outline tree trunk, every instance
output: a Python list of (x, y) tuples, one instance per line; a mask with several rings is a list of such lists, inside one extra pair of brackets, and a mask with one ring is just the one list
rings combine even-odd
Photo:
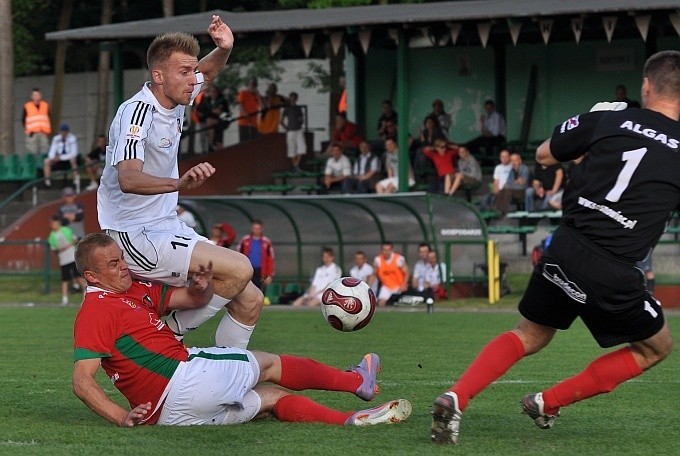
[(14, 149), (14, 132), (13, 128), (14, 124), (14, 73), (14, 61), (12, 31), (12, 17), (11, 0), (0, 0), (0, 60), (4, 64), (0, 66), (0, 99), (5, 100), (0, 105), (0, 153), (7, 155), (11, 153)]
[[(109, 118), (109, 94), (110, 66), (111, 52), (108, 50), (100, 49), (99, 59), (98, 80), (98, 98), (94, 132), (93, 139), (94, 143), (92, 147), (96, 145), (96, 139), (99, 134), (106, 134)], [(111, 24), (113, 13), (113, 0), (102, 0), (101, 25)]]
[[(69, 43), (66, 41), (58, 41), (56, 49), (54, 67), (55, 75), (52, 104), (50, 110), (52, 126), (52, 132), (58, 131), (58, 126), (61, 121), (61, 115), (64, 93), (65, 71), (65, 66), (66, 54)], [(64, 0), (58, 21), (57, 30), (62, 31), (69, 28), (73, 10), (74, 0)]]
[(163, 0), (163, 17), (170, 17), (174, 16), (174, 0)]

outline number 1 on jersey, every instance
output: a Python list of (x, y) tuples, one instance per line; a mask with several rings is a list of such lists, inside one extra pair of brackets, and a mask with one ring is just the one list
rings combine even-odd
[(622, 160), (625, 164), (618, 176), (614, 186), (605, 197), (605, 199), (611, 202), (618, 202), (621, 196), (628, 186), (631, 178), (647, 151), (646, 147), (642, 148), (623, 152), (622, 156)]

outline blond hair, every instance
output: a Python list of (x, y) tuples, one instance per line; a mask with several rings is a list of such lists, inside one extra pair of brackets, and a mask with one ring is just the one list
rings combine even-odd
[(173, 32), (157, 36), (150, 45), (147, 51), (147, 64), (149, 69), (153, 69), (157, 66), (169, 60), (169, 59), (174, 52), (178, 52), (195, 57), (197, 57), (200, 51), (200, 46), (197, 39), (193, 36), (182, 32)]

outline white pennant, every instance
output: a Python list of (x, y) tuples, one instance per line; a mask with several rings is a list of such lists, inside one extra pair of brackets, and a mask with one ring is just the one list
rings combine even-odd
[(478, 23), (477, 25), (479, 37), (482, 43), (483, 48), (486, 48), (490, 32), (491, 27), (491, 23)]
[(343, 32), (341, 31), (335, 31), (330, 33), (330, 40), (334, 56), (337, 56), (341, 45), (342, 45)]
[(646, 42), (647, 37), (651, 18), (649, 14), (644, 16), (635, 16), (635, 22), (639, 30), (644, 41)]
[(305, 33), (301, 34), (301, 40), (304, 52), (306, 57), (309, 57), (314, 38), (314, 33)]
[(522, 27), (522, 22), (517, 22), (519, 23), (509, 24), (509, 28), (512, 40), (514, 45), (516, 46), (518, 41), (519, 34)]
[(608, 42), (612, 42), (611, 41), (618, 18), (615, 16), (606, 16), (602, 18), (603, 24), (607, 37)]
[(669, 18), (674, 28), (678, 34), (679, 36), (680, 34), (680, 14), (676, 13), (669, 15)]
[(391, 28), (389, 29), (388, 30), (388, 34), (390, 38), (394, 41), (394, 43), (398, 45), (398, 30), (395, 28)]
[(270, 55), (274, 55), (280, 48), (284, 41), (286, 37), (286, 34), (279, 31), (276, 31), (272, 39), (272, 41), (270, 45)]
[(575, 40), (577, 44), (580, 42), (580, 39), (583, 28), (584, 19), (582, 17), (578, 18), (572, 18), (571, 20), (571, 24), (572, 30), (574, 34)]
[(455, 45), (459, 36), (462, 26), (460, 23), (453, 23), (455, 24), (450, 24), (449, 29), (450, 27), (450, 32), (452, 43)]
[(539, 23), (541, 32), (544, 42), (546, 45), (548, 44), (553, 24), (553, 20), (551, 19), (540, 20)]
[(359, 38), (364, 54), (366, 54), (368, 50), (370, 43), (371, 33), (371, 29), (363, 29), (359, 31)]

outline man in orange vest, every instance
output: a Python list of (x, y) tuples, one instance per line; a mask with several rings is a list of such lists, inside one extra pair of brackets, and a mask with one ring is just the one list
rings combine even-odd
[(374, 264), (374, 268), (381, 285), (377, 298), (379, 307), (386, 306), (388, 302), (393, 295), (405, 292), (408, 288), (410, 271), (405, 259), (401, 254), (394, 252), (393, 247), (393, 243), (389, 241), (383, 241), (381, 254), (375, 257)]
[(25, 128), (25, 141), (26, 149), (29, 153), (38, 154), (46, 152), (49, 148), (50, 144), (49, 139), (51, 135), (51, 127), (49, 115), (49, 104), (43, 99), (39, 88), (32, 88), (31, 100), (25, 103), (24, 107), (22, 120)]
[(238, 120), (239, 130), (239, 141), (242, 142), (254, 139), (258, 136), (259, 112), (261, 108), (261, 97), (258, 91), (258, 82), (256, 78), (251, 78), (248, 83), (247, 88), (240, 90), (237, 97), (237, 101), (240, 106), (240, 111)]

